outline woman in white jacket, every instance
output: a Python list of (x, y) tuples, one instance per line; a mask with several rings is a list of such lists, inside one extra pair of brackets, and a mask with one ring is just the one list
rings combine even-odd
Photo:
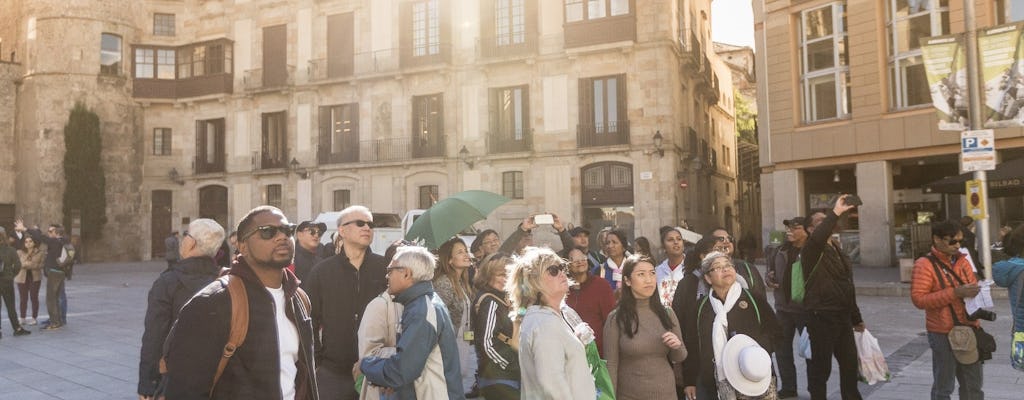
[(594, 381), (589, 368), (583, 342), (593, 335), (593, 331), (563, 302), (569, 288), (569, 282), (566, 272), (567, 265), (551, 249), (528, 247), (516, 262), (508, 287), (512, 304), (513, 320), (521, 323), (519, 356), (522, 374), (521, 399), (593, 399), (597, 396)]

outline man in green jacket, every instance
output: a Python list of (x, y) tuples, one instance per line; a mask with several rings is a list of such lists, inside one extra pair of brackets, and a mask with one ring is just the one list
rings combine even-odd
[(20, 325), (15, 308), (14, 299), (14, 288), (13, 279), (19, 272), (21, 268), (21, 263), (19, 258), (15, 249), (10, 246), (8, 242), (8, 237), (4, 228), (0, 226), (0, 298), (6, 305), (7, 311), (11, 324), (14, 329), (14, 336), (20, 336), (32, 333), (25, 329)]

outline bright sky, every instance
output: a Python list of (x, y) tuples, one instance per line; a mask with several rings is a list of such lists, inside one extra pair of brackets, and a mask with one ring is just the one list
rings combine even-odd
[(751, 0), (713, 0), (711, 8), (712, 22), (712, 40), (716, 42), (753, 47), (753, 18), (751, 4)]

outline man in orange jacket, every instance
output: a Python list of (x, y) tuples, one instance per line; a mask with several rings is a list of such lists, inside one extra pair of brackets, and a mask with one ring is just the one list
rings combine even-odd
[[(977, 295), (980, 289), (974, 272), (967, 259), (960, 254), (959, 249), (964, 236), (959, 224), (953, 220), (932, 225), (933, 246), (929, 255), (917, 259), (914, 266), (911, 287), (911, 298), (915, 307), (926, 310), (926, 326), (930, 346), (933, 353), (933, 382), (930, 399), (949, 399), (954, 387), (954, 377), (959, 383), (959, 399), (983, 399), (983, 362), (979, 360), (969, 364), (962, 364), (955, 358), (948, 337), (955, 324), (978, 326), (978, 322), (968, 319), (963, 299)], [(952, 320), (955, 311), (957, 321)]]

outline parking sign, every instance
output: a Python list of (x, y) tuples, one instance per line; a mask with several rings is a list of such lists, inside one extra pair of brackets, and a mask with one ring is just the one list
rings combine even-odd
[(963, 131), (961, 135), (961, 172), (984, 171), (996, 169), (994, 131), (990, 130), (983, 130)]

